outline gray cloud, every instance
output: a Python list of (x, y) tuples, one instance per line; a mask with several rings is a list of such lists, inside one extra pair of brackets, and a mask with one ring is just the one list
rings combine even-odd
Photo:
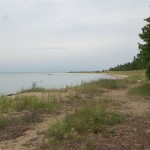
[(2, 21), (6, 22), (7, 21), (9, 20), (9, 16), (7, 15), (2, 15), (2, 18), (1, 16)]
[(33, 48), (28, 50), (33, 51), (48, 51), (51, 50), (49, 51), (54, 50), (62, 50), (67, 48), (63, 47), (43, 47), (41, 48)]
[(145, 23), (143, 19), (149, 16), (149, 0), (114, 0), (112, 3), (112, 0), (21, 0), (1, 0), (0, 11), (0, 71), (10, 71), (13, 64), (13, 71), (54, 71), (85, 70), (91, 70), (108, 68), (114, 65), (132, 60), (133, 56), (138, 53), (138, 44), (139, 39), (138, 35), (141, 31), (141, 29)]

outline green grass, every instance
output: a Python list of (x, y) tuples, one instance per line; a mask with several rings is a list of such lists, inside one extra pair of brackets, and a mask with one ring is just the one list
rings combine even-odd
[(88, 131), (96, 132), (100, 130), (100, 128), (104, 125), (114, 125), (121, 122), (122, 119), (120, 114), (119, 113), (111, 112), (107, 112), (99, 109), (95, 107), (90, 107), (92, 108), (87, 108), (79, 111), (74, 114), (71, 115), (65, 118), (67, 119), (64, 122), (65, 126), (67, 126), (67, 130), (69, 130), (73, 129), (77, 132), (81, 134), (86, 133)]
[(129, 80), (127, 79), (120, 79), (116, 80), (110, 79), (99, 79), (101, 80), (94, 81), (87, 83), (83, 83), (79, 86), (72, 87), (73, 90), (75, 90), (85, 93), (85, 92), (90, 94), (98, 92), (96, 93), (102, 93), (103, 91), (103, 89), (112, 89), (116, 90), (117, 89), (124, 88), (128, 85), (126, 84), (129, 84)]
[(6, 125), (7, 123), (7, 121), (4, 117), (0, 116), (0, 128)]
[(114, 75), (112, 74), (116, 75), (115, 74), (125, 75), (129, 76), (127, 78), (130, 84), (131, 83), (135, 83), (139, 80), (144, 81), (146, 81), (145, 72), (145, 70), (136, 70), (132, 71), (109, 71), (110, 76), (111, 74)]
[(118, 112), (110, 111), (108, 109), (109, 101), (106, 100), (106, 102), (102, 101), (101, 103), (100, 101), (96, 103), (96, 102), (89, 104), (84, 108), (76, 112), (65, 117), (66, 118), (62, 121), (58, 121), (52, 125), (50, 126), (49, 133), (50, 137), (57, 140), (60, 140), (72, 137), (74, 135), (76, 135), (76, 133), (80, 135), (83, 135), (90, 132), (95, 133), (102, 133), (107, 131), (107, 126), (112, 126), (122, 122), (124, 119), (125, 118), (124, 115)]
[(150, 83), (146, 83), (138, 87), (130, 89), (129, 92), (129, 94), (134, 95), (142, 96), (146, 96), (150, 97)]
[(97, 84), (102, 88), (110, 89), (114, 89), (125, 88), (127, 83), (127, 80), (126, 79), (122, 80), (118, 80), (106, 79), (101, 79), (103, 80), (99, 80)]
[(86, 150), (95, 150), (95, 148), (94, 141), (90, 140), (87, 140), (85, 144)]
[(55, 102), (43, 100), (38, 98), (34, 96), (16, 96), (15, 98), (1, 97), (0, 98), (0, 111), (2, 112), (19, 111), (25, 110), (34, 111), (55, 111), (57, 110), (59, 106)]

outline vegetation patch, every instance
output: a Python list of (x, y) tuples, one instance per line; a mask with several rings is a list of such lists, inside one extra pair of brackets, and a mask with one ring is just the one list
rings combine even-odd
[(77, 90), (81, 92), (85, 92), (85, 91), (91, 94), (91, 92), (94, 93), (92, 92), (97, 92), (102, 93), (103, 91), (103, 89), (112, 89), (116, 90), (114, 89), (124, 88), (126, 87), (128, 83), (128, 79), (122, 79), (124, 80), (120, 79), (116, 80), (112, 79), (99, 79), (101, 80), (94, 81), (87, 83), (83, 83), (79, 86), (73, 87), (74, 90)]
[(146, 83), (138, 87), (130, 89), (129, 92), (129, 94), (143, 96), (148, 96), (149, 98), (150, 94), (150, 83)]
[(128, 80), (124, 79), (125, 80), (119, 79), (121, 80), (106, 79), (102, 79), (100, 80), (99, 80), (97, 84), (102, 88), (113, 89), (125, 88), (128, 82)]
[(66, 118), (62, 121), (58, 121), (51, 125), (49, 131), (49, 138), (52, 139), (58, 140), (69, 139), (73, 138), (79, 135), (84, 135), (88, 133), (92, 133), (96, 134), (100, 133), (104, 134), (109, 132), (111, 134), (108, 129), (109, 126), (112, 126), (121, 123), (125, 118), (124, 114), (118, 112), (112, 111), (108, 111), (107, 108), (109, 101), (106, 101), (106, 103), (94, 103), (85, 107), (78, 111), (77, 111), (73, 114), (71, 114), (65, 117)]
[(34, 96), (16, 96), (15, 98), (1, 97), (0, 98), (0, 111), (2, 112), (19, 111), (25, 110), (32, 111), (44, 111), (53, 112), (57, 110), (59, 106), (58, 105), (57, 103), (50, 101), (43, 100), (38, 98)]
[(90, 140), (87, 140), (85, 144), (86, 150), (95, 150), (96, 146), (95, 148), (94, 141)]

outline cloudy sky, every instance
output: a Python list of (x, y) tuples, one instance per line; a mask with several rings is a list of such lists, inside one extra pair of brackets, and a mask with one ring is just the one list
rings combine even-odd
[(146, 24), (142, 19), (149, 17), (150, 11), (150, 0), (0, 0), (0, 72), (32, 72), (36, 71), (41, 72), (47, 71), (48, 72), (56, 72), (84, 70), (96, 70), (107, 69), (118, 64), (124, 63), (132, 60), (132, 59), (138, 52), (138, 42), (140, 42), (138, 35), (141, 31), (141, 28)]

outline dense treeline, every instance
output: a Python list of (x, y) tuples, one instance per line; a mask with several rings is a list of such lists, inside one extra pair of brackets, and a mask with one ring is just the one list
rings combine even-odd
[(111, 71), (124, 71), (137, 70), (146, 69), (146, 65), (145, 61), (141, 58), (139, 54), (138, 53), (137, 57), (134, 57), (132, 62), (129, 62), (122, 65), (121, 64), (116, 66), (116, 67), (108, 69)]
[(141, 45), (139, 42), (139, 51), (140, 51), (138, 55), (135, 57), (134, 57), (132, 62), (129, 62), (122, 65), (119, 65), (113, 68), (111, 68), (108, 70), (115, 71), (126, 71), (135, 70), (146, 69), (146, 75), (147, 79), (149, 79), (150, 81), (150, 17), (149, 17), (145, 19), (144, 19), (147, 23), (142, 29), (142, 33), (139, 34), (139, 36), (142, 40), (143, 42)]

